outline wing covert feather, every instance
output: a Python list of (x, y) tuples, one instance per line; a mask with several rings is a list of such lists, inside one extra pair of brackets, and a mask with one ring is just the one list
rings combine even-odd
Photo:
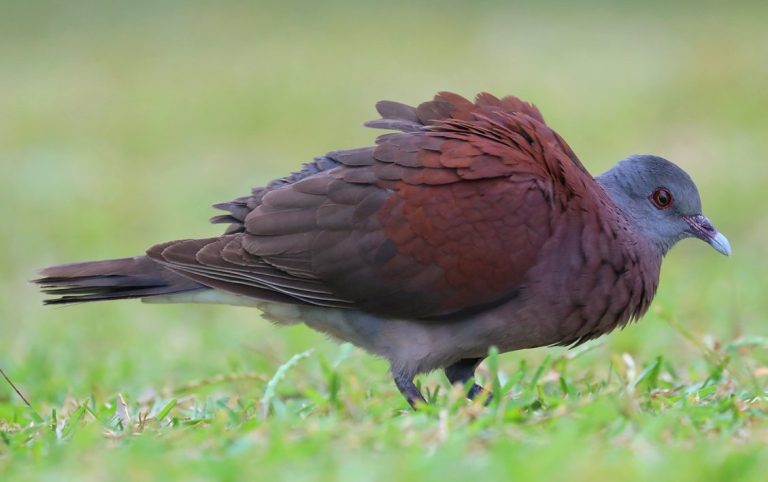
[(537, 108), (514, 97), (497, 98), (483, 93), (473, 102), (451, 93), (443, 93), (416, 107), (385, 101), (376, 104), (382, 119), (366, 124), (372, 127), (401, 130), (380, 136), (375, 147), (332, 152), (306, 165), (303, 170), (254, 191), (253, 195), (216, 206), (229, 212), (213, 222), (230, 222), (229, 234), (212, 240), (183, 241), (150, 250), (149, 255), (182, 273), (189, 272), (202, 284), (208, 276), (217, 287), (235, 286), (240, 294), (251, 288), (257, 298), (266, 289), (291, 302), (360, 308), (386, 316), (431, 319), (497, 303), (518, 294), (559, 216), (565, 215), (574, 199), (586, 197), (593, 180), (564, 141), (546, 125)]

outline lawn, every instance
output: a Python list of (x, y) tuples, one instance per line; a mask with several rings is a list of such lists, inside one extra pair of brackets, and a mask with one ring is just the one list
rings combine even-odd
[[(647, 3), (636, 5), (543, 3), (534, 8), (513, 7), (506, 2), (160, 2), (100, 3), (8, 0), (0, 8), (0, 220), (0, 365), (30, 405), (0, 378), (0, 478), (4, 480), (443, 480), (643, 480), (666, 481), (765, 480), (768, 469), (768, 219), (766, 209), (768, 178), (768, 11), (760, 3), (736, 5)], [(212, 203), (236, 198), (330, 149), (370, 145), (377, 133), (360, 125), (377, 116), (372, 105), (383, 98), (418, 104), (440, 90), (513, 94), (535, 103), (595, 175), (631, 153), (656, 153), (679, 163), (698, 182), (706, 213), (730, 239), (735, 255), (727, 259), (699, 241), (683, 241), (666, 258), (658, 295), (649, 313), (638, 323), (575, 350), (553, 348), (490, 356), (478, 376), (499, 395), (488, 407), (469, 402), (438, 373), (418, 379), (433, 403), (421, 412), (411, 411), (388, 377), (386, 364), (348, 345), (338, 345), (301, 326), (275, 328), (250, 308), (119, 303), (43, 308), (40, 294), (27, 282), (46, 264), (134, 255), (158, 241), (216, 235), (221, 227), (207, 224)]]

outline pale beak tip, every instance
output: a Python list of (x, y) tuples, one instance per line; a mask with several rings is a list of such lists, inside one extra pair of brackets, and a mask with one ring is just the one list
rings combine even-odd
[(719, 252), (727, 256), (732, 256), (732, 251), (731, 246), (727, 238), (722, 234), (718, 232), (710, 241), (711, 246)]

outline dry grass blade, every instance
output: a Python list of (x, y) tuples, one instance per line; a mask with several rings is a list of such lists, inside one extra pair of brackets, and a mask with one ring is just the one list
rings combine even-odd
[(37, 412), (31, 404), (18, 388), (12, 381), (1, 367), (0, 369), (0, 373), (7, 382), (12, 388), (19, 397), (29, 409), (32, 414), (37, 422), (41, 422), (43, 419)]
[(267, 378), (263, 374), (252, 372), (247, 373), (229, 374), (222, 374), (207, 378), (198, 380), (194, 380), (185, 384), (172, 389), (172, 393), (177, 394), (196, 390), (206, 386), (243, 381), (267, 381)]
[(29, 408), (34, 410), (31, 404), (11, 380), (2, 368), (0, 368), (0, 373), (16, 393)]
[(123, 430), (128, 430), (131, 426), (131, 418), (128, 406), (126, 400), (122, 394), (118, 394), (117, 397), (116, 416), (120, 425)]

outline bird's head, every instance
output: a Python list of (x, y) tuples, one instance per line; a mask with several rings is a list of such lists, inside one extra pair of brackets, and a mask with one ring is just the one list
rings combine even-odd
[(616, 205), (665, 253), (679, 240), (690, 237), (696, 237), (706, 242), (719, 252), (728, 256), (731, 254), (731, 247), (726, 237), (717, 231), (707, 217), (702, 213), (700, 196), (696, 186), (688, 174), (670, 161), (651, 155), (638, 155), (627, 158), (596, 179), (609, 194)]

